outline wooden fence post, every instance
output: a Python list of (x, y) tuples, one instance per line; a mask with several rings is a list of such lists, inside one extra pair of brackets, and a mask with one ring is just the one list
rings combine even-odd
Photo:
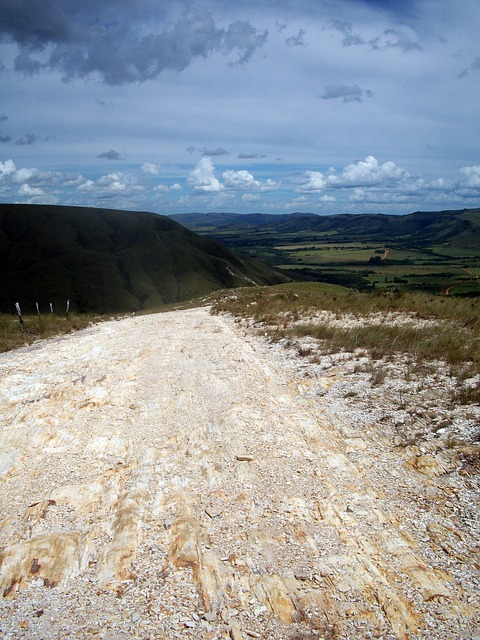
[(24, 323), (20, 306), (18, 302), (16, 302), (15, 305), (16, 311), (19, 318), (20, 325), (22, 333), (24, 330)]

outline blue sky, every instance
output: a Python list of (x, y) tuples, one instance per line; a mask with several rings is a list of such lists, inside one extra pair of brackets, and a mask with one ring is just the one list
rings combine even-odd
[(216, 1), (159, 0), (0, 0), (0, 201), (80, 205), (152, 211), (164, 214), (195, 211), (358, 213), (368, 212), (405, 213), (416, 211), (480, 206), (480, 42), (478, 35), (480, 4), (477, 0), (315, 0), (245, 0), (238, 4)]

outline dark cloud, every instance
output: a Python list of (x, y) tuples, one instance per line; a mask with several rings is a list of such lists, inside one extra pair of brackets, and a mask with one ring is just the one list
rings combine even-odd
[(267, 156), (265, 155), (258, 154), (252, 153), (250, 154), (246, 153), (242, 153), (238, 154), (238, 156), (239, 159), (255, 159), (264, 158)]
[(346, 85), (332, 85), (325, 87), (323, 94), (317, 97), (325, 100), (342, 98), (342, 102), (346, 103), (353, 102), (362, 102), (364, 96), (370, 98), (374, 97), (372, 91), (361, 89), (359, 85), (348, 86)]
[(463, 70), (458, 76), (460, 78), (464, 78), (468, 76), (469, 72), (473, 70), (480, 71), (480, 57), (476, 57), (470, 66)]
[(53, 0), (46, 2), (39, 0), (2, 0), (2, 19), (0, 29), (0, 33), (11, 38), (24, 48), (31, 50), (40, 49), (44, 47), (46, 43), (67, 41), (72, 39), (74, 35), (74, 27), (66, 14), (66, 9), (68, 5), (72, 6), (72, 3)]
[(395, 29), (386, 29), (376, 37), (367, 41), (360, 35), (353, 32), (353, 27), (351, 23), (338, 20), (335, 20), (330, 23), (334, 29), (343, 35), (342, 45), (346, 47), (353, 46), (366, 45), (375, 50), (382, 50), (390, 48), (398, 48), (406, 52), (416, 50), (420, 51), (424, 49), (417, 43), (412, 40), (407, 34)]
[(39, 139), (39, 137), (31, 133), (26, 133), (24, 137), (22, 138), (17, 139), (14, 144), (18, 146), (29, 146), (35, 144)]
[(4, 122), (8, 120), (8, 116), (5, 114), (0, 114), (0, 122)]
[(297, 46), (305, 46), (304, 38), (305, 34), (305, 30), (300, 28), (296, 36), (292, 36), (286, 39), (285, 41), (286, 45), (290, 47)]
[(228, 54), (234, 52), (238, 53), (236, 62), (242, 64), (248, 62), (256, 49), (262, 47), (268, 37), (268, 31), (266, 30), (261, 33), (248, 22), (238, 21), (231, 24), (228, 29), (224, 34), (222, 40), (221, 49)]
[(380, 35), (372, 40), (370, 40), (368, 44), (374, 49), (381, 50), (391, 48), (398, 48), (406, 52), (413, 51), (421, 51), (424, 49), (419, 44), (413, 41), (406, 35), (394, 29), (388, 29), (383, 31)]
[(378, 10), (398, 15), (404, 19), (408, 17), (412, 18), (416, 18), (416, 0), (403, 0), (400, 2), (397, 0), (352, 0), (358, 4), (365, 4)]
[(39, 72), (42, 67), (41, 63), (33, 58), (26, 52), (23, 52), (15, 58), (14, 67), (15, 71), (23, 73), (26, 75), (32, 75)]
[(229, 155), (229, 152), (223, 149), (224, 148), (207, 149), (205, 148), (201, 150), (201, 151), (204, 156), (214, 156)]
[(213, 149), (203, 148), (202, 149), (192, 146), (191, 146), (186, 149), (190, 153), (198, 152), (207, 157), (214, 156), (229, 155), (229, 152), (222, 148), (217, 148)]
[(166, 20), (165, 7), (151, 0), (141, 0), (135, 3), (119, 0), (114, 3), (99, 3), (92, 0), (50, 0), (46, 3), (39, 0), (3, 0), (0, 35), (17, 43), (21, 51), (15, 62), (15, 70), (29, 74), (36, 73), (42, 69), (56, 69), (63, 73), (65, 81), (97, 73), (106, 84), (115, 85), (144, 81), (155, 78), (166, 69), (181, 71), (198, 58), (205, 58), (215, 52), (236, 56), (235, 63), (247, 63), (255, 51), (264, 44), (268, 36), (268, 31), (259, 31), (246, 21), (236, 21), (224, 28), (217, 25), (209, 10), (199, 7), (176, 20)]
[(115, 103), (111, 102), (107, 102), (98, 98), (96, 98), (95, 101), (96, 104), (102, 107), (109, 108), (113, 107)]
[(360, 36), (353, 33), (353, 27), (350, 23), (337, 20), (333, 20), (331, 24), (335, 30), (344, 35), (342, 42), (343, 46), (347, 46), (360, 45), (365, 44), (364, 39)]
[(8, 143), (12, 141), (12, 140), (11, 136), (7, 135), (8, 136), (0, 136), (0, 143)]
[(121, 154), (118, 152), (112, 149), (109, 150), (101, 153), (96, 157), (101, 158), (102, 158), (110, 160), (116, 160), (121, 159)]

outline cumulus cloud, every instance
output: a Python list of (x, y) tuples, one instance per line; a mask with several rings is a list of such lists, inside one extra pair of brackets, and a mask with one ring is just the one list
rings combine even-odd
[(222, 177), (226, 188), (234, 190), (251, 190), (270, 191), (278, 188), (280, 184), (270, 179), (263, 183), (255, 179), (251, 173), (245, 170), (233, 171), (235, 170), (228, 170), (223, 172)]
[(177, 191), (182, 190), (181, 184), (175, 183), (171, 185), (169, 185), (161, 184), (154, 187), (154, 192), (161, 194), (167, 193), (173, 191)]
[(47, 3), (24, 0), (3, 0), (0, 36), (17, 44), (20, 52), (15, 62), (15, 69), (26, 74), (36, 73), (43, 69), (55, 69), (63, 73), (65, 80), (97, 74), (106, 84), (115, 85), (140, 82), (155, 78), (166, 69), (180, 71), (199, 58), (205, 58), (215, 52), (236, 56), (235, 62), (243, 64), (250, 60), (254, 52), (264, 44), (268, 36), (267, 30), (259, 30), (246, 21), (237, 21), (223, 27), (216, 23), (208, 9), (197, 6), (175, 21), (169, 13), (170, 7), (146, 0), (130, 3), (125, 0), (118, 0), (113, 11), (111, 3), (99, 3), (92, 0), (51, 0)]
[(307, 191), (320, 192), (330, 188), (350, 188), (366, 186), (385, 186), (402, 183), (410, 177), (410, 174), (404, 169), (389, 161), (382, 164), (380, 164), (374, 156), (367, 156), (364, 161), (361, 161), (347, 165), (339, 175), (334, 168), (330, 168), (326, 175), (320, 172), (314, 171), (310, 171), (306, 173), (306, 178), (300, 187), (301, 191)]
[(4, 163), (0, 162), (0, 178), (4, 178), (4, 177), (12, 175), (16, 171), (16, 167), (15, 164), (12, 159), (10, 159), (5, 162)]
[(362, 102), (364, 96), (371, 98), (374, 96), (371, 90), (362, 90), (358, 84), (352, 86), (342, 85), (330, 85), (325, 87), (323, 94), (318, 96), (320, 99), (326, 100), (342, 98), (342, 103), (357, 102)]
[(101, 158), (102, 158), (110, 160), (116, 160), (121, 159), (121, 154), (118, 152), (112, 149), (109, 150), (101, 153), (96, 157)]
[(28, 197), (41, 196), (46, 195), (42, 188), (36, 187), (32, 187), (27, 184), (22, 184), (18, 190), (16, 195)]
[(215, 168), (210, 157), (205, 156), (198, 162), (193, 170), (188, 174), (188, 183), (195, 192), (200, 193), (219, 193), (223, 188), (223, 186), (215, 176)]
[(144, 190), (142, 186), (137, 184), (135, 180), (128, 176), (120, 172), (114, 172), (114, 173), (103, 176), (96, 180), (88, 180), (84, 182), (77, 187), (77, 191), (81, 193), (88, 193), (99, 199), (105, 199), (114, 198), (119, 196), (126, 197), (130, 197)]
[(12, 141), (12, 137), (8, 135), (4, 136), (0, 136), (0, 143), (8, 143)]
[(159, 176), (160, 174), (161, 168), (158, 164), (148, 163), (143, 163), (141, 166), (141, 170), (143, 174), (151, 176)]
[(304, 47), (305, 45), (304, 39), (305, 35), (305, 30), (300, 28), (298, 32), (295, 36), (291, 36), (285, 40), (285, 44), (289, 47), (299, 46)]
[(475, 165), (471, 166), (463, 167), (458, 171), (458, 176), (455, 182), (455, 189), (458, 194), (466, 198), (473, 198), (478, 199), (480, 196), (480, 165)]
[(190, 173), (188, 177), (188, 183), (195, 192), (200, 193), (217, 193), (227, 191), (239, 191), (237, 190), (265, 192), (276, 189), (280, 186), (280, 182), (276, 182), (270, 179), (263, 182), (258, 180), (247, 170), (225, 170), (222, 174), (222, 183), (215, 177), (215, 168), (210, 157), (203, 157), (197, 164), (195, 168)]
[(304, 180), (296, 191), (322, 194), (319, 200), (329, 202), (335, 191), (347, 191), (350, 201), (367, 203), (415, 205), (420, 201), (440, 204), (450, 206), (454, 203), (463, 203), (469, 207), (472, 200), (477, 201), (480, 197), (480, 165), (465, 166), (459, 169), (456, 176), (448, 178), (427, 179), (421, 176), (411, 174), (391, 161), (380, 163), (372, 156), (367, 156), (365, 160), (347, 165), (339, 173), (332, 167), (325, 173), (314, 171), (306, 172)]
[(305, 175), (306, 179), (299, 187), (302, 191), (307, 191), (318, 192), (323, 191), (326, 187), (326, 180), (324, 174), (320, 172), (316, 171), (307, 171)]
[(460, 179), (458, 183), (469, 188), (480, 188), (480, 165), (473, 165), (475, 166), (464, 167), (459, 170)]
[(409, 173), (404, 169), (396, 165), (390, 161), (380, 164), (374, 156), (367, 156), (365, 160), (350, 164), (345, 167), (340, 175), (336, 175), (335, 171), (330, 172), (327, 178), (327, 184), (343, 187), (349, 187), (369, 185), (377, 185), (389, 183), (397, 183), (402, 181), (409, 177)]

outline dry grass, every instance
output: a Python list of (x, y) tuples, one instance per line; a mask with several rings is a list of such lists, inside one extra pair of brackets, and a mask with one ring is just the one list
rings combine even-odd
[(30, 344), (38, 340), (71, 333), (85, 328), (95, 323), (107, 319), (104, 317), (91, 314), (78, 314), (70, 313), (68, 319), (63, 316), (58, 316), (53, 314), (36, 316), (23, 316), (23, 320), (24, 326), (22, 330), (18, 317), (15, 315), (0, 314), (0, 352), (8, 351), (23, 346)]
[[(242, 289), (219, 296), (213, 307), (213, 313), (226, 312), (252, 322), (273, 340), (286, 339), (291, 340), (309, 338), (315, 340), (323, 354), (343, 351), (353, 353), (363, 349), (374, 361), (399, 355), (407, 355), (417, 368), (436, 361), (446, 363), (458, 381), (459, 389), (454, 398), (457, 403), (480, 403), (480, 388), (478, 384), (464, 387), (463, 381), (480, 375), (480, 299), (458, 299), (418, 293), (390, 294), (368, 294), (345, 290), (341, 291), (322, 290), (321, 286), (295, 289), (295, 285), (259, 289)], [(374, 374), (371, 382), (377, 385), (383, 382), (382, 374)], [(409, 322), (396, 322), (388, 319), (405, 317)], [(330, 319), (321, 319), (322, 310), (330, 313)], [(309, 348), (303, 348), (307, 357)]]

